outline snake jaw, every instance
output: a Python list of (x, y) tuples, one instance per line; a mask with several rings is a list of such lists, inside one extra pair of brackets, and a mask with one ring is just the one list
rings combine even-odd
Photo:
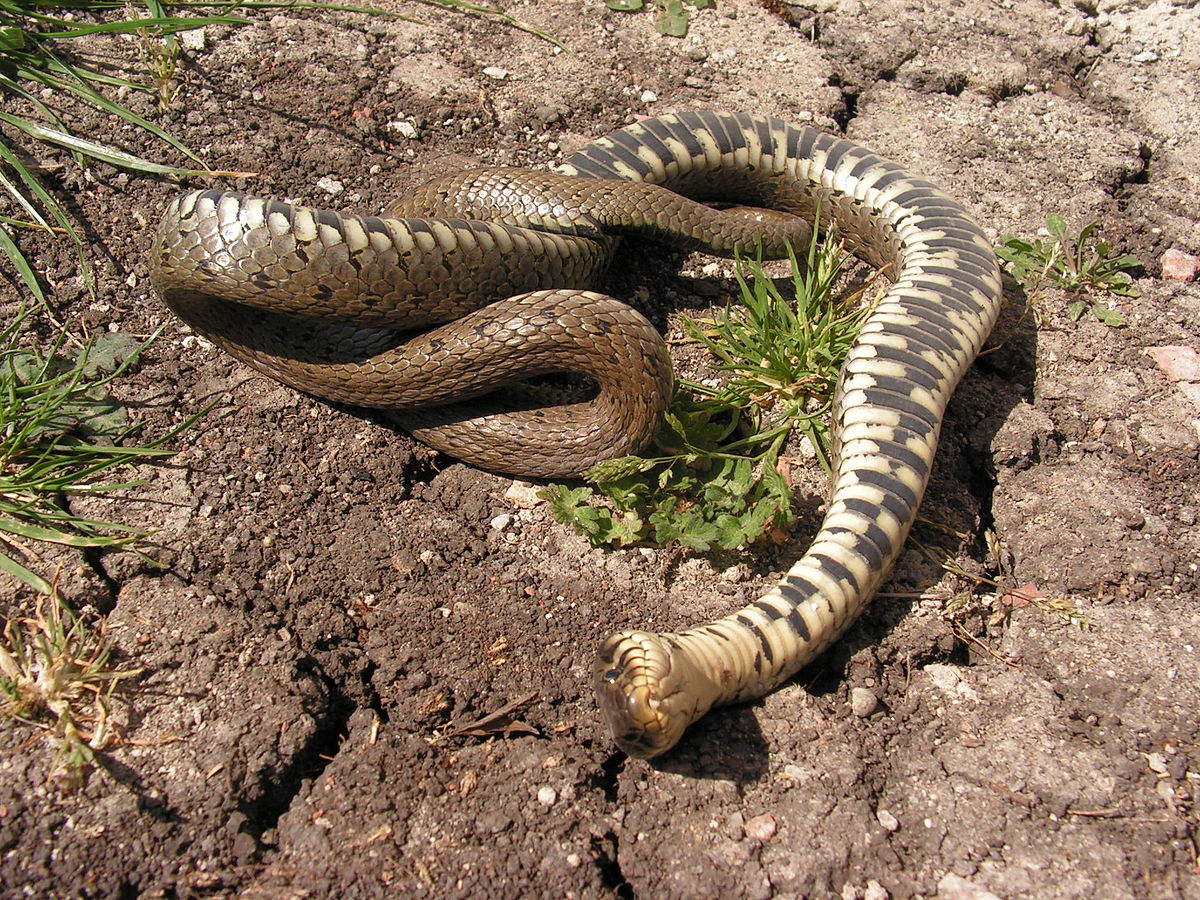
[(632, 757), (648, 759), (664, 753), (676, 744), (688, 726), (707, 711), (712, 702), (700, 700), (697, 688), (707, 680), (688, 659), (685, 650), (669, 641), (665, 636), (629, 630), (611, 637), (600, 647), (594, 667), (594, 684), (601, 711), (619, 748)]

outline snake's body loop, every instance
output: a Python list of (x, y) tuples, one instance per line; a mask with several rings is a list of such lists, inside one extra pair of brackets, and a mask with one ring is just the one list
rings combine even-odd
[[(436, 181), (395, 205), (388, 218), (356, 217), (220, 192), (197, 192), (176, 200), (163, 220), (151, 265), (154, 284), (172, 309), (235, 356), (273, 377), (320, 396), (359, 405), (404, 409), (415, 435), (447, 452), (490, 469), (549, 477), (577, 474), (602, 459), (634, 452), (650, 439), (671, 393), (670, 365), (662, 340), (644, 318), (619, 302), (587, 291), (607, 264), (616, 234), (632, 233), (720, 252), (803, 243), (818, 208), (824, 226), (835, 225), (856, 255), (894, 274), (894, 281), (861, 330), (840, 377), (833, 426), (838, 453), (828, 511), (812, 546), (771, 591), (753, 604), (725, 618), (675, 634), (625, 632), (603, 643), (594, 672), (599, 701), (619, 746), (634, 755), (653, 756), (673, 746), (687, 725), (714, 705), (758, 696), (788, 678), (846, 630), (890, 569), (912, 524), (927, 483), (946, 403), (996, 320), (1000, 295), (999, 270), (989, 242), (963, 209), (935, 187), (853, 143), (770, 118), (699, 111), (640, 121), (583, 149), (552, 174), (496, 168)], [(597, 382), (596, 399), (552, 410), (474, 411), (457, 402), (493, 392), (533, 374), (578, 370)], [(779, 217), (710, 210), (697, 199), (777, 210)], [(396, 331), (438, 325), (412, 340)]]

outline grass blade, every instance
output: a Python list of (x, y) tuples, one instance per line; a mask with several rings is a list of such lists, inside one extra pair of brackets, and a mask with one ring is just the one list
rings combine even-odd
[(28, 121), (7, 113), (0, 112), (0, 120), (5, 122), (37, 139), (63, 147), (117, 167), (153, 174), (181, 177), (207, 176), (213, 174), (210, 170), (186, 169), (152, 162), (128, 153), (64, 132)]
[(123, 21), (82, 26), (56, 31), (39, 32), (38, 38), (61, 39), (85, 36), (96, 34), (135, 34), (147, 29), (155, 29), (161, 34), (172, 34), (218, 24), (239, 26), (252, 24), (248, 19), (218, 15), (205, 17), (150, 17)]
[(45, 306), (47, 302), (44, 292), (37, 280), (36, 274), (26, 258), (12, 239), (5, 227), (0, 226), (0, 247), (16, 271), (19, 278), (39, 303)]
[(47, 594), (51, 592), (51, 584), (15, 560), (0, 548), (0, 569), (28, 586), (38, 593)]

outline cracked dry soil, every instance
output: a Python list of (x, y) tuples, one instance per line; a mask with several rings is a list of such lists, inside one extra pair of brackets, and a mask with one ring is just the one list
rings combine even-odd
[[(408, 185), (475, 163), (542, 166), (641, 115), (701, 107), (763, 112), (841, 132), (941, 184), (995, 234), (1032, 235), (1054, 211), (1077, 229), (1091, 221), (1146, 264), (1139, 299), (1119, 302), (1127, 328), (1066, 317), (1067, 297), (1052, 291), (1032, 301), (1011, 285), (1004, 319), (952, 403), (923, 517), (890, 583), (847, 637), (792, 683), (758, 702), (711, 713), (670, 756), (652, 765), (617, 755), (597, 718), (587, 677), (594, 645), (620, 627), (679, 628), (754, 599), (800, 553), (818, 521), (823, 479), (810, 471), (791, 543), (720, 556), (593, 549), (553, 520), (521, 485), (439, 458), (361, 412), (319, 402), (256, 376), (188, 333), (148, 291), (146, 254), (158, 213), (177, 186), (71, 164), (45, 174), (71, 201), (96, 264), (97, 296), (86, 295), (68, 246), (24, 238), (64, 316), (81, 329), (166, 333), (119, 391), (153, 435), (215, 400), (213, 409), (130, 501), (75, 506), (153, 528), (160, 571), (125, 553), (61, 558), (63, 596), (103, 617), (123, 660), (146, 671), (114, 710), (126, 738), (74, 793), (48, 785), (54, 751), (15, 724), (0, 728), (0, 880), (5, 896), (286, 898), (415, 896), (704, 897), (1184, 898), (1200, 896), (1197, 826), (1200, 617), (1197, 612), (1198, 407), (1145, 353), (1153, 345), (1200, 346), (1200, 284), (1162, 278), (1158, 261), (1166, 250), (1200, 251), (1195, 199), (1200, 192), (1200, 14), (1191, 2), (917, 4), (727, 0), (696, 15), (686, 40), (660, 39), (647, 15), (617, 16), (596, 0), (498, 3), (570, 45), (573, 56), (519, 31), (418, 7), (425, 25), (342, 13), (257, 15), (249, 28), (211, 28), (188, 56), (168, 126), (216, 168), (259, 172), (234, 187), (315, 204), (375, 213)], [(732, 295), (729, 269), (629, 246), (607, 285), (669, 330), (675, 313)], [(948, 553), (963, 572), (1075, 602), (1084, 626), (1028, 604), (997, 620), (977, 605), (951, 620), (946, 607), (973, 585), (930, 559)], [(80, 132), (146, 155), (162, 151), (108, 118), (68, 108), (63, 114)], [(113, 40), (87, 46), (96, 57), (137, 69), (137, 44)], [(507, 707), (517, 728), (466, 727)], [(8, 584), (7, 611), (34, 601)]]

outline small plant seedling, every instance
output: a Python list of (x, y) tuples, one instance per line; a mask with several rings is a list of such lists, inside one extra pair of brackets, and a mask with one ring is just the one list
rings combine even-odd
[(857, 304), (862, 292), (831, 302), (830, 295), (847, 257), (834, 239), (812, 244), (802, 266), (792, 255), (791, 300), (755, 261), (738, 261), (737, 272), (741, 303), (715, 312), (705, 324), (684, 319), (685, 331), (712, 354), (723, 382), (717, 387), (683, 381), (655, 442), (656, 456), (620, 458), (598, 465), (585, 477), (594, 487), (552, 486), (541, 494), (550, 501), (552, 514), (598, 545), (677, 544), (697, 550), (741, 548), (791, 521), (791, 488), (785, 474), (789, 463), (782, 453), (795, 430), (808, 439), (824, 463), (829, 434), (822, 417), (829, 411), (839, 370), (867, 312)]
[(0, 717), (33, 727), (49, 737), (58, 749), (54, 775), (61, 775), (67, 786), (78, 786), (97, 753), (117, 744), (119, 737), (109, 723), (109, 700), (120, 682), (141, 675), (141, 669), (122, 669), (112, 665), (112, 654), (103, 629), (94, 629), (76, 615), (54, 593), (40, 601), (33, 616), (8, 618), (0, 635)]
[(1118, 253), (1105, 242), (1094, 237), (1099, 223), (1089, 223), (1076, 235), (1069, 234), (1065, 221), (1057, 215), (1049, 214), (1045, 225), (1051, 240), (1034, 239), (1032, 243), (1009, 235), (1004, 236), (996, 254), (1006, 263), (1011, 275), (1033, 296), (1044, 282), (1076, 296), (1068, 305), (1067, 313), (1071, 321), (1078, 321), (1089, 309), (1101, 322), (1113, 328), (1125, 325), (1122, 315), (1102, 300), (1092, 299), (1097, 293), (1129, 298), (1138, 296), (1130, 272), (1142, 265), (1135, 257)]
[(658, 9), (655, 19), (656, 31), (665, 36), (682, 38), (687, 34), (690, 23), (687, 5), (699, 11), (713, 6), (713, 0), (687, 0), (686, 4), (681, 0), (650, 0), (649, 4), (644, 0), (605, 0), (606, 6), (611, 10), (623, 12), (634, 12), (643, 10), (648, 4)]

